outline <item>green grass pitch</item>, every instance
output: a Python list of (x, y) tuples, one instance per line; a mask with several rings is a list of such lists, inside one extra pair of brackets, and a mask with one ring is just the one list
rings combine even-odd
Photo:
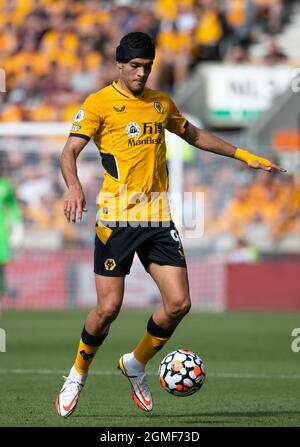
[[(0, 427), (22, 426), (91, 427), (185, 427), (290, 426), (300, 426), (300, 352), (294, 353), (291, 348), (293, 328), (300, 327), (300, 313), (190, 313), (183, 321), (168, 344), (149, 362), (150, 383), (154, 400), (154, 410), (150, 413), (144, 414), (133, 403), (127, 381), (116, 369), (116, 363), (120, 355), (132, 349), (143, 332), (151, 311), (123, 311), (112, 325), (110, 335), (98, 352), (75, 413), (68, 419), (60, 418), (55, 411), (55, 398), (63, 383), (62, 375), (67, 373), (73, 362), (79, 338), (87, 311), (72, 310), (64, 311), (18, 311), (6, 310), (0, 325), (6, 332), (6, 352), (0, 352), (0, 380), (1, 386)], [(203, 358), (207, 369), (207, 379), (202, 389), (191, 397), (182, 398), (171, 396), (161, 388), (157, 374), (159, 362), (167, 352), (180, 347), (190, 348)]]

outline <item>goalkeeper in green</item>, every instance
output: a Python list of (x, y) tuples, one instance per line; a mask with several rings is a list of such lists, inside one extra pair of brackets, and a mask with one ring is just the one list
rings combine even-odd
[(0, 176), (0, 181), (0, 316), (1, 314), (1, 299), (6, 292), (5, 277), (5, 267), (12, 257), (12, 249), (21, 242), (23, 235), (23, 222), (21, 209), (17, 200), (12, 183), (8, 178)]

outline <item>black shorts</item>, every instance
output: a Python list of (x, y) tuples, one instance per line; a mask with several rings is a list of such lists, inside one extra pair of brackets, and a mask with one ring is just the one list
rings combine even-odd
[(147, 272), (150, 264), (154, 262), (160, 265), (166, 265), (182, 267), (186, 268), (186, 264), (185, 257), (181, 241), (177, 230), (173, 222), (162, 222), (158, 227), (145, 226), (147, 227), (139, 226), (134, 227), (130, 226), (122, 227), (120, 225), (112, 227), (106, 224), (103, 226), (96, 226), (95, 248), (94, 255), (94, 273), (107, 276), (123, 276), (129, 274), (135, 251)]

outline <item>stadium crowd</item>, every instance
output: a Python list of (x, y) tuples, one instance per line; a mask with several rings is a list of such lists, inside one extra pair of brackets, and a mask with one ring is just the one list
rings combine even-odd
[[(277, 46), (276, 37), (288, 19), (288, 7), (292, 2), (281, 0), (159, 0), (148, 1), (122, 0), (27, 0), (0, 0), (0, 66), (5, 69), (7, 92), (0, 95), (0, 122), (41, 121), (72, 121), (84, 99), (90, 92), (100, 89), (116, 78), (115, 47), (121, 36), (128, 32), (141, 29), (154, 37), (157, 47), (157, 54), (149, 85), (171, 93), (187, 79), (195, 66), (203, 61), (220, 61), (232, 63), (252, 62), (248, 46), (255, 41), (257, 25), (270, 36), (269, 51), (259, 63), (272, 64), (289, 59)], [(233, 235), (236, 240), (248, 239), (251, 244), (258, 240), (269, 241), (270, 246), (286, 236), (296, 234), (300, 229), (300, 181), (287, 175), (281, 176), (253, 172), (247, 168), (239, 170), (233, 162), (204, 153), (198, 154), (186, 164), (184, 191), (202, 191), (205, 195), (205, 237), (211, 240), (224, 233)], [(95, 189), (101, 184), (103, 171), (88, 154), (83, 156), (79, 166), (89, 210), (80, 226), (73, 226), (67, 223), (62, 212), (64, 186), (60, 174), (56, 152), (49, 150), (50, 138), (43, 141), (12, 138), (8, 142), (10, 150), (6, 151), (0, 146), (0, 173), (14, 180), (17, 197), (21, 201), (27, 234), (31, 235), (31, 243), (38, 241), (37, 234), (47, 234), (46, 243), (54, 244), (48, 234), (55, 232), (59, 235), (58, 245), (90, 244), (96, 212)], [(19, 145), (27, 146), (36, 150), (19, 150)], [(215, 172), (219, 172), (216, 185)], [(185, 212), (189, 212), (187, 202)]]
[[(205, 220), (204, 233), (201, 244), (209, 248), (214, 247), (222, 252), (235, 246), (236, 241), (242, 241), (259, 249), (266, 252), (277, 250), (282, 251), (300, 251), (300, 176), (295, 175), (260, 172), (251, 170), (246, 166), (237, 167), (231, 160), (220, 159), (204, 152), (198, 154), (200, 163), (193, 163), (186, 169), (184, 190), (187, 191), (204, 193), (204, 216)], [(195, 203), (186, 202), (184, 211), (187, 216), (195, 214)], [(276, 154), (271, 156), (276, 159)]]
[(150, 81), (151, 85), (171, 92), (185, 81), (197, 63), (204, 61), (224, 61), (235, 63), (251, 61), (248, 49), (251, 42), (255, 41), (255, 31), (258, 23), (271, 37), (268, 53), (260, 62), (270, 64), (288, 58), (278, 47), (274, 38), (281, 30), (287, 20), (290, 2), (286, 0), (100, 0), (29, 0), (25, 2), (20, 0), (0, 0), (0, 66), (4, 68), (6, 75), (7, 93), (1, 94), (0, 111), (0, 121), (72, 121), (79, 106), (88, 93), (99, 89), (111, 82), (117, 75), (115, 65), (115, 47), (121, 36), (130, 31), (143, 30), (154, 37), (157, 47), (157, 55)]
[[(235, 162), (195, 150), (195, 158), (185, 163), (184, 180), (184, 190), (192, 193), (192, 202), (185, 198), (183, 203), (184, 223), (193, 222), (196, 192), (204, 192), (204, 207), (205, 227), (201, 243), (220, 250), (230, 248), (234, 240), (243, 240), (263, 250), (273, 250), (277, 247), (299, 250), (299, 245), (292, 247), (300, 232), (300, 178), (287, 174), (283, 175), (254, 171), (245, 166), (237, 166)], [(13, 178), (17, 196), (22, 206), (26, 230), (34, 246), (39, 236), (41, 244), (56, 246), (49, 234), (58, 236), (58, 246), (90, 245), (94, 236), (90, 230), (94, 225), (97, 209), (95, 201), (95, 190), (100, 187), (103, 177), (103, 170), (99, 163), (95, 163), (95, 157), (89, 155), (83, 156), (79, 164), (79, 173), (86, 196), (88, 211), (80, 225), (70, 225), (65, 219), (62, 211), (64, 186), (61, 178), (56, 154), (12, 151), (8, 153), (1, 152), (0, 166), (7, 177)], [(230, 235), (229, 244), (221, 245), (225, 235)], [(181, 228), (183, 236), (185, 227)]]

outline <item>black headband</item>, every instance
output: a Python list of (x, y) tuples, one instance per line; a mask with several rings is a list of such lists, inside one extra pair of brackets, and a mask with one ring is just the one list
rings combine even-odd
[(132, 59), (138, 58), (153, 59), (155, 58), (155, 49), (154, 45), (150, 45), (146, 47), (140, 48), (133, 48), (126, 45), (121, 44), (117, 47), (116, 52), (116, 59), (118, 62), (122, 62), (126, 63), (130, 61)]

